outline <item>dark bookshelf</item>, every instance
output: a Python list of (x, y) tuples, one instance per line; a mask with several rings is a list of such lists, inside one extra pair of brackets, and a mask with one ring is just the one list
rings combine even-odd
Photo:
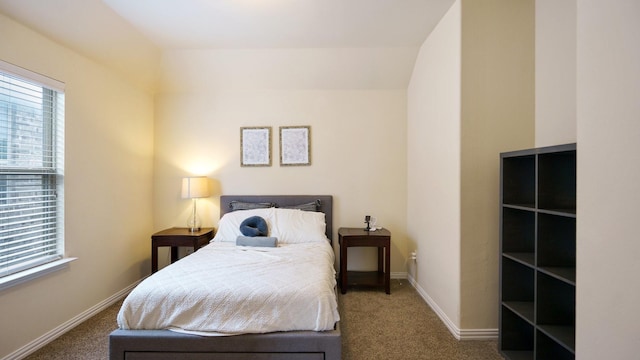
[(575, 359), (576, 217), (576, 144), (561, 145), (502, 153), (500, 157), (500, 294), (499, 350), (506, 359), (516, 360), (523, 359)]

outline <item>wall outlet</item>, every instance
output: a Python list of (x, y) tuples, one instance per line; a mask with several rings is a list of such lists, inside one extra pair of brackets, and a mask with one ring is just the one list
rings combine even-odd
[(417, 262), (417, 251), (412, 251), (410, 254), (409, 258), (415, 262)]

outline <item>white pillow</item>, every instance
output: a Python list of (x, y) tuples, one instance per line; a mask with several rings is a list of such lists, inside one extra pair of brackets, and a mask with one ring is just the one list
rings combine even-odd
[(278, 238), (278, 243), (285, 244), (319, 242), (328, 241), (325, 233), (326, 229), (325, 214), (321, 212), (304, 211), (299, 209), (274, 208), (274, 220), (271, 235)]
[(238, 236), (242, 235), (240, 228), (241, 222), (252, 216), (259, 216), (265, 219), (269, 229), (270, 237), (274, 227), (274, 208), (258, 208), (260, 209), (240, 210), (227, 213), (221, 218), (218, 224), (218, 228), (215, 236), (212, 241), (215, 242), (233, 242), (235, 243)]

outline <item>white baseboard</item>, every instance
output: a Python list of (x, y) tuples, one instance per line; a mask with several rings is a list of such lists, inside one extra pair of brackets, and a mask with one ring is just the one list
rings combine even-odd
[(1, 360), (19, 360), (24, 358), (38, 350), (64, 334), (88, 319), (104, 310), (126, 296), (133, 288), (139, 284), (140, 280), (113, 295), (85, 311), (34, 340), (3, 358)]
[(407, 278), (409, 282), (438, 316), (454, 337), (458, 340), (494, 340), (498, 338), (498, 329), (461, 329), (454, 323), (450, 320), (446, 314), (438, 305), (415, 280), (412, 276), (408, 275)]
[(499, 329), (460, 329), (460, 340), (494, 340), (498, 339)]

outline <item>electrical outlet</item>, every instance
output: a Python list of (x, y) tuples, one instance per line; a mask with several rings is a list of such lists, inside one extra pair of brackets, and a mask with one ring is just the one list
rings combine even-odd
[(185, 249), (185, 255), (188, 255), (193, 253), (194, 252), (193, 248), (189, 248), (191, 247)]
[(412, 251), (410, 254), (409, 258), (414, 261), (417, 262), (417, 251)]

